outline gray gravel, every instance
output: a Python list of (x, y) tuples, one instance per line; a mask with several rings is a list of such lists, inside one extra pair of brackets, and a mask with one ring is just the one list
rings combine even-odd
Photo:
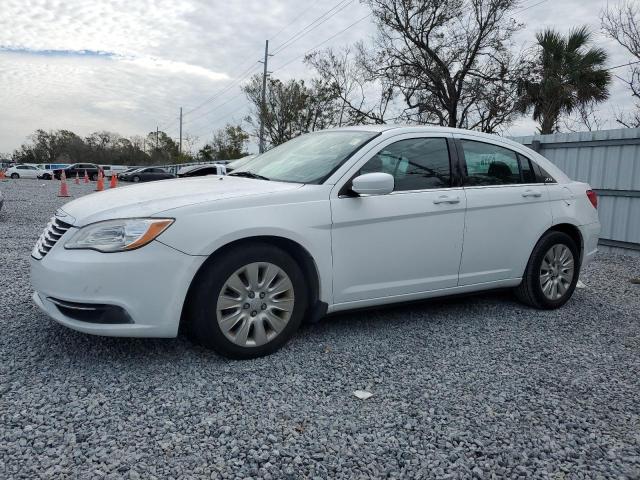
[[(56, 197), (57, 182), (19, 180), (0, 182), (6, 201), (0, 217), (0, 475), (4, 478), (331, 478), (389, 477), (436, 478), (640, 478), (640, 285), (632, 285), (627, 279), (640, 276), (640, 259), (602, 254), (582, 277), (588, 288), (578, 291), (565, 307), (556, 311), (537, 311), (519, 305), (507, 294), (494, 294), (337, 316), (304, 328), (283, 350), (267, 358), (240, 362), (228, 361), (183, 339), (152, 340), (100, 338), (77, 333), (55, 324), (31, 305), (27, 256), (50, 215), (64, 200)], [(368, 400), (358, 400), (351, 393), (360, 388), (375, 394)], [(88, 187), (71, 185), (73, 196), (88, 192)]]

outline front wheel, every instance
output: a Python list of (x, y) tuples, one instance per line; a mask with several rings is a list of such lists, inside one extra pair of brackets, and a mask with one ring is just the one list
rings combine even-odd
[(564, 233), (555, 231), (546, 233), (535, 246), (528, 263), (522, 282), (515, 290), (516, 295), (520, 301), (536, 308), (551, 309), (560, 307), (570, 299), (575, 289), (579, 274), (579, 252), (577, 246), (571, 237)]
[(11, 176), (12, 179), (19, 179), (20, 177), (18, 173), (12, 173)]
[(132, 179), (132, 181), (136, 183), (140, 182), (140, 180), (141, 180), (139, 176), (134, 176)]
[(307, 306), (307, 290), (302, 271), (294, 259), (283, 250), (268, 244), (257, 243), (232, 250), (206, 265), (197, 278), (188, 308), (187, 327), (191, 337), (196, 341), (229, 358), (242, 359), (260, 357), (271, 353), (280, 348), (298, 329)]

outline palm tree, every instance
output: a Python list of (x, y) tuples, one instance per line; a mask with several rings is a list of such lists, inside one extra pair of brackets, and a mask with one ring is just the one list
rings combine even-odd
[(538, 52), (534, 66), (532, 78), (520, 79), (520, 98), (519, 107), (523, 114), (533, 109), (533, 119), (539, 122), (539, 133), (544, 134), (557, 132), (559, 118), (563, 115), (568, 115), (580, 107), (601, 102), (608, 98), (608, 89), (611, 79), (609, 72), (603, 67), (607, 60), (607, 54), (603, 49), (589, 46), (591, 34), (586, 26), (570, 31), (567, 38), (550, 28), (536, 35)]

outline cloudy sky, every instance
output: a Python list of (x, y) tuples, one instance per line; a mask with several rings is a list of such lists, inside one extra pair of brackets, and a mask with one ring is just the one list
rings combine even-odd
[[(201, 142), (210, 138), (212, 130), (229, 122), (239, 121), (248, 113), (248, 104), (236, 84), (244, 75), (260, 71), (265, 39), (270, 39), (271, 50), (278, 52), (270, 61), (270, 68), (278, 78), (312, 76), (301, 60), (306, 51), (336, 35), (322, 46), (342, 46), (371, 36), (374, 30), (367, 6), (356, 1), (252, 0), (2, 0), (0, 22), (0, 152), (8, 153), (25, 141), (26, 137), (37, 128), (50, 129), (66, 128), (82, 135), (98, 130), (107, 130), (126, 135), (143, 135), (159, 126), (172, 136), (178, 137), (178, 108), (184, 107), (184, 133), (199, 137)], [(549, 26), (565, 31), (575, 25), (589, 24), (595, 32), (599, 30), (598, 14), (607, 0), (521, 0), (521, 8), (514, 16), (527, 26), (517, 36), (519, 45), (530, 46), (536, 31)], [(615, 78), (610, 101), (599, 110), (604, 119), (613, 118), (613, 111), (630, 108), (629, 94), (620, 80)], [(613, 42), (598, 34), (597, 43), (609, 51), (611, 66), (629, 62), (630, 57)], [(337, 4), (334, 15), (312, 31), (287, 45), (286, 40)], [(511, 135), (530, 134), (535, 129), (531, 121), (523, 118), (508, 130)], [(337, 34), (363, 17), (360, 22)], [(613, 121), (605, 125), (615, 129)]]

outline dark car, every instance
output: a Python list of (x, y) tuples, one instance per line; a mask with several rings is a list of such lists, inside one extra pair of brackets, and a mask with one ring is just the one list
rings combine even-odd
[(136, 166), (135, 167), (131, 167), (127, 169), (124, 171), (118, 173), (117, 176), (118, 180), (123, 180), (123, 177), (134, 171), (138, 170), (143, 168), (144, 167)]
[(77, 164), (72, 164), (63, 169), (57, 169), (53, 170), (53, 174), (56, 179), (60, 179), (61, 175), (64, 170), (66, 178), (70, 178), (78, 176), (83, 177), (86, 171), (87, 175), (92, 181), (96, 181), (98, 178), (98, 174), (101, 169), (98, 165), (89, 163), (75, 163)]
[(121, 173), (118, 177), (120, 180), (134, 182), (141, 182), (175, 178), (173, 174), (169, 173), (163, 169), (158, 167), (144, 167), (128, 172)]
[[(176, 173), (179, 178), (189, 177), (193, 177), (211, 175), (217, 175), (219, 171), (219, 167), (215, 164), (206, 164), (202, 165), (194, 165), (182, 168)], [(224, 174), (224, 163), (219, 164), (222, 168), (220, 174)]]

